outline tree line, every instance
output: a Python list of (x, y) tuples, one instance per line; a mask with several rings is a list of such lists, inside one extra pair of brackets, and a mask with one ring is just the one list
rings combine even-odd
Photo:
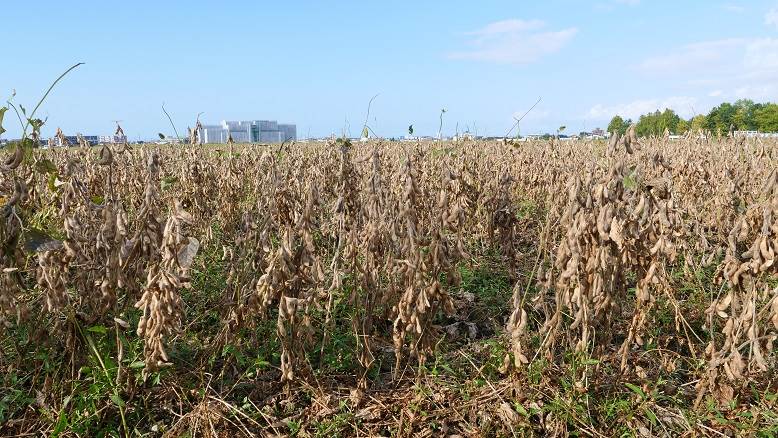
[[(687, 120), (676, 114), (672, 109), (658, 110), (652, 113), (641, 115), (635, 124), (636, 133), (640, 136), (661, 136), (667, 131), (672, 134), (683, 135), (690, 131), (695, 132), (705, 131), (720, 135), (733, 131), (778, 132), (778, 103), (757, 103), (747, 99), (742, 99), (732, 103), (725, 102), (713, 108), (706, 114), (699, 114)], [(622, 135), (634, 121), (630, 119), (625, 120), (617, 114), (609, 123), (607, 131), (611, 133), (618, 132)]]

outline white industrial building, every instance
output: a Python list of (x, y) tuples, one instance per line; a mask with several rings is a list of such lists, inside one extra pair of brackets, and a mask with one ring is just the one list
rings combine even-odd
[(296, 125), (292, 124), (279, 124), (275, 121), (263, 120), (256, 120), (252, 121), (223, 121), (218, 125), (202, 125), (199, 131), (199, 138), (202, 143), (226, 143), (230, 137), (237, 143), (280, 143), (286, 141), (293, 141), (297, 139), (296, 134)]

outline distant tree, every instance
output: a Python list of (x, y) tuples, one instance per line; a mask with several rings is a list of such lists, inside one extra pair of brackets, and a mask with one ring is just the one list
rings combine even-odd
[(737, 112), (737, 108), (733, 104), (725, 102), (711, 110), (706, 118), (705, 129), (715, 133), (724, 134), (728, 132), (731, 126), (735, 125), (735, 116)]
[(678, 135), (683, 135), (690, 131), (690, 122), (685, 120), (686, 119), (679, 118), (676, 129), (675, 133)]
[(735, 110), (735, 114), (733, 118), (733, 124), (737, 130), (757, 130), (757, 125), (755, 117), (756, 111), (763, 107), (763, 104), (757, 104), (750, 100), (746, 99), (740, 99), (734, 103)]
[(666, 109), (662, 112), (658, 111), (641, 116), (636, 126), (636, 132), (638, 136), (663, 136), (666, 130), (672, 133), (677, 133), (678, 124), (680, 123), (681, 119), (672, 109)]
[(763, 105), (755, 111), (754, 118), (756, 129), (762, 132), (778, 132), (778, 104), (773, 103), (769, 103)]
[(706, 130), (707, 116), (700, 114), (693, 117), (689, 122), (690, 128), (692, 132), (697, 133), (701, 130)]
[[(672, 110), (656, 111), (647, 114), (641, 115), (636, 126), (636, 133), (640, 136), (663, 135), (666, 130), (674, 134), (683, 134), (690, 131), (695, 133), (705, 131), (725, 135), (732, 130), (758, 130), (764, 132), (778, 132), (778, 104), (772, 103), (757, 103), (748, 99), (741, 99), (733, 103), (725, 102), (711, 109), (707, 115), (697, 115), (688, 121), (681, 118)], [(615, 116), (607, 128), (609, 132), (624, 132), (630, 125), (632, 121), (624, 121), (621, 117)]]
[(617, 115), (613, 117), (608, 126), (607, 131), (611, 133), (611, 134), (618, 133), (621, 135), (623, 135), (631, 124), (631, 120), (625, 121), (621, 116)]

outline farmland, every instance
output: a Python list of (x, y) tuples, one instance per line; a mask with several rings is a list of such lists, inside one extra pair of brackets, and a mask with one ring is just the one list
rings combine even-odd
[(659, 137), (639, 138), (631, 131), (613, 141), (478, 141), (406, 143), (386, 142), (259, 145), (111, 146), (44, 150), (12, 146), (2, 152), (0, 239), (0, 320), (0, 429), (3, 435), (116, 436), (232, 436), (272, 434), (295, 436), (584, 436), (775, 435), (778, 431), (775, 342), (778, 337), (778, 153), (776, 140), (691, 136), (675, 142)]

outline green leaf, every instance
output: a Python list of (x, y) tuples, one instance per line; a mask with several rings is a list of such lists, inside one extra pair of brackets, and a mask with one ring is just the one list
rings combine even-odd
[(625, 386), (631, 390), (643, 399), (645, 399), (646, 395), (644, 391), (638, 386), (631, 383), (625, 383)]
[(634, 173), (631, 174), (624, 177), (622, 182), (625, 189), (633, 189), (637, 186), (637, 182)]
[(657, 417), (655, 413), (650, 409), (649, 408), (645, 408), (644, 412), (654, 427), (658, 426), (659, 422)]
[(144, 368), (145, 366), (145, 362), (143, 361), (135, 361), (129, 364), (129, 368), (133, 369), (137, 369)]
[(49, 173), (48, 177), (47, 182), (48, 189), (52, 192), (56, 192), (57, 191), (57, 187), (56, 183), (58, 178), (58, 173), (56, 172), (51, 172), (53, 173)]
[(57, 437), (68, 428), (68, 422), (67, 417), (64, 411), (61, 411), (56, 425), (51, 435), (53, 437)]
[(0, 107), (0, 135), (7, 131), (2, 127), (5, 112), (8, 110), (8, 107)]
[(104, 334), (108, 333), (107, 332), (107, 328), (104, 326), (99, 325), (95, 325), (88, 328), (87, 327), (87, 331), (95, 333)]
[(408, 130), (409, 135), (413, 135), (414, 129), (413, 130), (413, 125), (411, 125), (413, 124), (409, 125)]
[(103, 196), (95, 195), (90, 198), (93, 203), (98, 205), (102, 205), (104, 202), (104, 198)]
[(110, 397), (110, 398), (118, 407), (122, 408), (124, 407), (124, 403), (120, 396), (117, 394), (112, 394)]
[(36, 162), (35, 165), (36, 170), (40, 173), (49, 173), (56, 172), (57, 168), (55, 164), (50, 160), (48, 159), (44, 159)]
[(369, 136), (369, 131), (367, 127), (364, 127), (362, 131), (361, 137), (364, 138), (368, 138)]
[(530, 416), (529, 412), (525, 409), (521, 403), (515, 402), (514, 403), (514, 409), (520, 414), (526, 417)]
[(584, 359), (581, 362), (582, 365), (596, 365), (600, 363), (600, 361), (596, 359), (588, 358)]
[(166, 190), (171, 186), (178, 181), (178, 178), (177, 178), (173, 176), (167, 176), (161, 179), (161, 188), (162, 190)]
[(27, 164), (32, 162), (34, 157), (34, 144), (31, 138), (25, 138), (22, 140), (9, 143), (9, 151), (12, 144), (14, 148), (12, 151), (14, 154), (17, 148), (22, 148), (24, 158), (22, 163)]
[(34, 119), (29, 118), (31, 119), (28, 119), (29, 124), (33, 127), (33, 132), (40, 132), (41, 127), (45, 124), (45, 121), (38, 118)]

